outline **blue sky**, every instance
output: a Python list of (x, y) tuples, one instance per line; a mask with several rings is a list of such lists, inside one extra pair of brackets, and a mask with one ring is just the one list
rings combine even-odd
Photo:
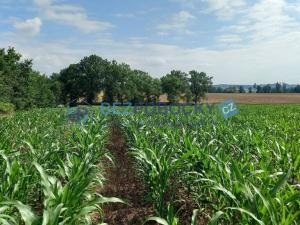
[(205, 72), (214, 77), (214, 82), (218, 84), (223, 83), (239, 84), (268, 83), (279, 81), (291, 83), (300, 83), (300, 1), (292, 0), (129, 0), (19, 0), (0, 0), (0, 47), (14, 46), (26, 57), (33, 59), (35, 68), (48, 75), (54, 72), (58, 72), (70, 64), (78, 62), (82, 57), (91, 54), (96, 54), (105, 58), (113, 59), (130, 64), (134, 68), (145, 70), (156, 77), (161, 77), (173, 69), (188, 71), (194, 69)]

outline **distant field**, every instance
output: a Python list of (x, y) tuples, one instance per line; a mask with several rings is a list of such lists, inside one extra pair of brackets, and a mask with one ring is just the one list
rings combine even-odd
[[(256, 104), (274, 104), (293, 103), (300, 103), (300, 94), (290, 93), (285, 93), (281, 94), (275, 93), (268, 93), (264, 94), (248, 93), (240, 94), (242, 93), (209, 93), (207, 96), (207, 100), (204, 101), (208, 102), (213, 103), (221, 102), (227, 99), (232, 98), (235, 102), (239, 103)], [(160, 99), (162, 102), (167, 101), (167, 99), (166, 95), (162, 95)]]

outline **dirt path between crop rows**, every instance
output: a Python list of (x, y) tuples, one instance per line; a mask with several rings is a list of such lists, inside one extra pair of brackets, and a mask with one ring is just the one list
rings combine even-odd
[[(109, 142), (107, 148), (113, 157), (114, 165), (110, 162), (104, 163), (105, 176), (107, 180), (103, 187), (99, 188), (98, 192), (105, 197), (118, 197), (129, 204), (113, 203), (103, 205), (104, 215), (104, 222), (110, 225), (142, 225), (148, 217), (152, 216), (155, 214), (151, 205), (145, 199), (145, 190), (142, 183), (137, 178), (134, 165), (134, 158), (129, 154), (128, 147), (119, 127), (115, 126), (111, 127)], [(181, 208), (180, 212), (178, 215), (182, 225), (190, 225), (191, 221), (192, 211), (197, 207), (183, 190), (178, 190), (179, 199), (184, 199), (185, 201), (178, 204), (175, 208), (177, 209)], [(197, 221), (197, 225), (207, 224), (206, 219), (200, 215)], [(157, 224), (150, 222), (149, 224), (150, 225)]]
[(108, 149), (113, 156), (114, 164), (106, 169), (106, 177), (108, 181), (100, 192), (103, 196), (112, 197), (117, 197), (130, 204), (129, 205), (117, 203), (115, 203), (104, 205), (104, 210), (105, 222), (110, 225), (141, 225), (147, 217), (153, 215), (152, 206), (145, 204), (143, 184), (137, 180), (135, 173), (135, 169), (133, 164), (134, 160), (129, 154), (126, 142), (119, 128), (112, 125)]

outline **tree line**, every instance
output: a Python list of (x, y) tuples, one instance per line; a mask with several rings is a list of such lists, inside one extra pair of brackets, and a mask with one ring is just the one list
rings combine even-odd
[(158, 102), (161, 95), (167, 93), (168, 102), (175, 103), (181, 100), (198, 102), (212, 86), (212, 77), (207, 76), (204, 72), (191, 71), (187, 73), (178, 70), (174, 70), (160, 79), (153, 77), (145, 71), (131, 69), (130, 66), (124, 63), (117, 63), (115, 60), (109, 61), (96, 55), (92, 55), (84, 58), (77, 64), (72, 64), (57, 74), (54, 74), (51, 78), (61, 84), (62, 96), (61, 100), (65, 103), (83, 98), (90, 104), (94, 103), (96, 98), (99, 93), (103, 93), (103, 100), (107, 102), (112, 103), (117, 101), (121, 103), (130, 102), (134, 105), (143, 103)]
[[(54, 73), (49, 77), (37, 71), (32, 68), (32, 60), (22, 59), (22, 55), (13, 48), (0, 49), (0, 112), (2, 105), (12, 104), (16, 109), (26, 109), (36, 107), (50, 107), (68, 103), (84, 101), (90, 104), (99, 103), (99, 94), (102, 93), (102, 100), (109, 103), (118, 102), (122, 103), (131, 101), (132, 105), (158, 102), (161, 95), (166, 93), (167, 99), (170, 103), (176, 103), (180, 101), (197, 103), (203, 98), (207, 92), (225, 92), (229, 93), (238, 92), (243, 93), (247, 91), (241, 85), (239, 88), (233, 87), (225, 89), (220, 89), (213, 86), (212, 78), (205, 73), (194, 70), (187, 73), (179, 70), (174, 70), (159, 79), (152, 76), (148, 73), (140, 70), (133, 69), (128, 65), (124, 63), (119, 63), (114, 60), (110, 61), (102, 58), (96, 55), (85, 57), (77, 63), (70, 65), (58, 73)], [(274, 90), (270, 85), (263, 86), (253, 85), (247, 92), (267, 93), (274, 92), (287, 92), (286, 88), (279, 83)], [(289, 91), (300, 93), (300, 85)]]
[(214, 93), (300, 93), (300, 85), (296, 85), (295, 87), (287, 87), (287, 84), (278, 82), (274, 85), (269, 85), (271, 84), (263, 85), (259, 85), (255, 84), (252, 86), (246, 88), (243, 86), (231, 86), (226, 88), (218, 87), (212, 87), (209, 91), (209, 92)]
[(48, 77), (32, 69), (32, 60), (22, 60), (22, 55), (17, 52), (13, 47), (6, 50), (1, 48), (0, 55), (0, 102), (10, 103), (14, 105), (16, 109), (26, 109), (34, 107), (48, 107), (75, 102), (84, 101), (90, 104), (96, 103), (98, 95), (102, 93), (103, 101), (111, 103), (118, 101), (122, 103), (130, 101), (133, 105), (154, 102), (158, 102), (161, 95), (166, 94), (169, 102), (175, 103), (181, 100), (198, 102), (212, 86), (212, 78), (202, 72), (192, 71), (186, 73), (178, 70), (174, 70), (160, 79), (152, 77), (149, 73), (139, 70), (131, 69), (130, 66), (124, 63), (119, 63), (114, 60), (110, 61), (102, 58), (96, 55), (85, 57), (78, 63), (70, 65), (58, 73), (54, 73)]
[(14, 48), (10, 48), (6, 51), (5, 49), (0, 49), (0, 102), (4, 105), (11, 104), (17, 109), (25, 109), (35, 107), (46, 107), (55, 105), (59, 102), (57, 98), (59, 94), (60, 84), (32, 69), (32, 60), (27, 60), (29, 59), (22, 60), (22, 55), (17, 52)]

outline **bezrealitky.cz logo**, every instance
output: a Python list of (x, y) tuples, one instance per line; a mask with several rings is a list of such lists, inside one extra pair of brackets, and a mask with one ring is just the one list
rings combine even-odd
[[(206, 114), (204, 113), (212, 114), (216, 105), (207, 103), (203, 104), (197, 104), (193, 105), (187, 104), (172, 104), (168, 105), (161, 103), (154, 104), (136, 105), (133, 106), (131, 102), (122, 103), (116, 102), (111, 105), (106, 102), (102, 102), (100, 108), (101, 114), (106, 115), (118, 115), (125, 116), (140, 113), (144, 113), (148, 115), (163, 114), (172, 114), (176, 115), (180, 114), (189, 115), (193, 113), (201, 113)], [(219, 104), (218, 105), (219, 109), (224, 118), (227, 119), (237, 114), (238, 112), (236, 105), (232, 99), (229, 99)]]
[(144, 113), (148, 115), (164, 114), (175, 114), (173, 115), (183, 114), (188, 115), (194, 113), (206, 113), (204, 112), (212, 113), (215, 105), (206, 103), (207, 104), (197, 104), (193, 105), (187, 104), (173, 104), (157, 103), (141, 105), (134, 105), (130, 102), (122, 103), (117, 102), (110, 105), (109, 103), (103, 102), (100, 107), (100, 110), (103, 115), (107, 115), (111, 114), (124, 116), (133, 114)]
[(89, 116), (89, 110), (87, 106), (86, 106), (78, 105), (80, 106), (68, 107), (67, 110), (67, 118), (70, 123), (74, 123), (83, 124), (87, 123)]
[(231, 99), (229, 99), (219, 104), (219, 108), (224, 118), (227, 119), (232, 117), (236, 115), (237, 113), (238, 115), (238, 110), (236, 105), (234, 101)]
[[(196, 105), (182, 104), (168, 105), (159, 103), (157, 104), (150, 104), (135, 106), (133, 106), (131, 102), (121, 103), (116, 102), (111, 106), (109, 103), (103, 102), (100, 107), (100, 111), (102, 115), (118, 115), (125, 116), (140, 113), (144, 113), (148, 115), (164, 114), (172, 114), (176, 115), (181, 114), (188, 115), (198, 113), (204, 113), (213, 114), (216, 105), (207, 103), (203, 104), (194, 104)], [(85, 105), (79, 105), (72, 107), (68, 107), (67, 111), (67, 115), (68, 121), (72, 123), (85, 124), (87, 123), (89, 116), (89, 107)], [(236, 104), (232, 99), (229, 99), (219, 104), (218, 103), (218, 108), (225, 119), (230, 118), (238, 114), (238, 110)]]

